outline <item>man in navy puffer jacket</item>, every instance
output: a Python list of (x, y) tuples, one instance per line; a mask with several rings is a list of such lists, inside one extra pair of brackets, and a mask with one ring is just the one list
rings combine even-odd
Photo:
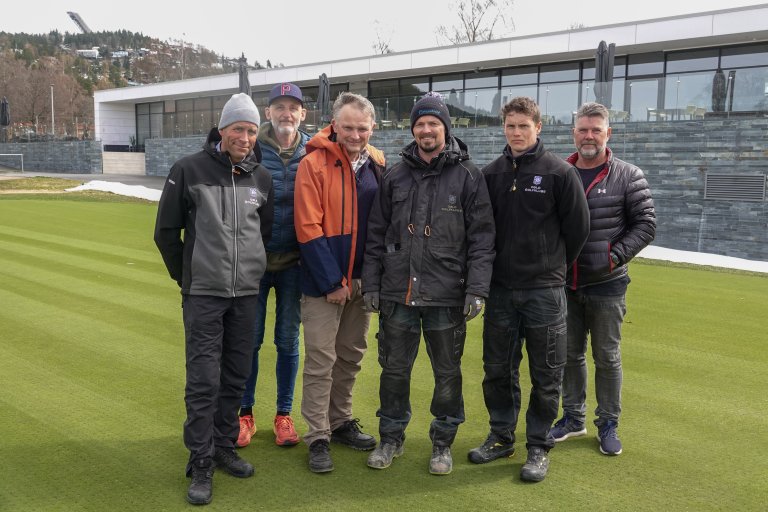
[(268, 122), (261, 127), (258, 142), (262, 155), (262, 164), (271, 174), (275, 198), (272, 237), (267, 246), (267, 267), (260, 284), (253, 357), (251, 371), (241, 403), (240, 416), (240, 431), (237, 447), (247, 446), (256, 430), (253, 409), (255, 402), (255, 391), (259, 368), (259, 351), (264, 340), (267, 305), (270, 288), (275, 289), (276, 309), (274, 340), (277, 351), (276, 371), (277, 387), (276, 413), (273, 423), (276, 445), (293, 447), (299, 440), (291, 415), (296, 376), (299, 364), (300, 286), (299, 250), (294, 227), (294, 183), (299, 163), (304, 156), (309, 135), (298, 129), (306, 114), (301, 89), (292, 83), (281, 83), (272, 88), (265, 113)]

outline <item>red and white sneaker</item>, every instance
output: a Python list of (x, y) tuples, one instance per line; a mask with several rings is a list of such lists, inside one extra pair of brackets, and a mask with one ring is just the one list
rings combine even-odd
[(253, 415), (246, 415), (239, 418), (239, 422), (240, 430), (238, 438), (236, 442), (236, 447), (241, 448), (249, 445), (252, 437), (257, 431)]
[(274, 427), (273, 429), (276, 436), (275, 442), (279, 446), (292, 446), (298, 444), (299, 438), (296, 432), (292, 418), (290, 416), (276, 415), (274, 421)]

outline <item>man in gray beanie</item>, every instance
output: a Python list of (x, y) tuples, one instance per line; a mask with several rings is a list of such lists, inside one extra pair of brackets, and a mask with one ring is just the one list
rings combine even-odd
[(481, 172), (471, 161), (465, 144), (451, 135), (448, 109), (439, 94), (429, 94), (415, 103), (410, 118), (414, 140), (401, 151), (402, 159), (384, 173), (369, 219), (362, 279), (363, 298), (368, 310), (380, 311), (378, 339), (381, 370), (379, 421), (380, 443), (368, 458), (368, 467), (385, 470), (402, 453), (406, 427), (411, 417), (410, 379), (422, 332), (432, 366), (435, 384), (430, 410), (434, 417), (429, 430), (432, 448), (428, 471), (435, 475), (446, 475), (452, 472), (451, 448), (459, 426), (465, 420), (462, 390), (461, 356), (466, 336), (466, 322), (480, 314), (489, 291), (494, 254), (495, 229), (489, 194)]
[(185, 333), (186, 373), (185, 401), (187, 416), (183, 430), (185, 444), (190, 453), (186, 471), (191, 480), (186, 499), (193, 504), (208, 504), (212, 498), (212, 477), (215, 466), (240, 479), (253, 475), (253, 466), (239, 457), (234, 448), (239, 432), (238, 409), (250, 370), (260, 281), (266, 266), (265, 247), (270, 238), (273, 213), (273, 188), (270, 174), (260, 163), (260, 152), (255, 152), (260, 116), (251, 98), (244, 94), (236, 94), (224, 105), (219, 128), (212, 129), (202, 150), (179, 160), (171, 168), (159, 202), (154, 238), (170, 276), (180, 286)]

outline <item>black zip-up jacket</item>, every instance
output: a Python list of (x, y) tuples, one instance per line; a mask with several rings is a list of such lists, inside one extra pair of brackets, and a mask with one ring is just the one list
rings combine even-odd
[(501, 156), (483, 168), (491, 200), (496, 227), (496, 255), (492, 282), (509, 289), (527, 289), (565, 286), (567, 265), (576, 259), (589, 233), (589, 215), (583, 187), (576, 169), (545, 149), (540, 139), (527, 153), (515, 158), (507, 145)]
[(228, 155), (217, 152), (216, 145), (221, 140), (218, 130), (214, 128), (209, 135), (202, 151), (182, 158), (173, 165), (167, 178), (158, 207), (154, 239), (172, 279), (176, 280), (184, 294), (235, 297), (258, 294), (260, 280), (266, 267), (265, 247), (270, 237), (274, 203), (271, 175), (259, 162), (258, 146), (240, 163), (232, 165)]
[[(655, 238), (656, 220), (654, 205), (647, 181), (640, 168), (614, 157), (611, 151), (607, 149), (608, 161), (586, 190), (586, 194), (590, 215), (590, 231), (588, 239), (578, 257), (577, 264), (571, 267), (567, 279), (569, 288), (576, 290), (587, 286), (610, 281), (623, 277), (628, 274), (627, 263)], [(566, 160), (575, 165), (579, 153), (575, 153)], [(611, 253), (615, 254), (619, 263), (615, 265), (611, 258)]]
[(445, 149), (428, 164), (419, 158), (415, 141), (401, 151), (402, 160), (390, 168), (384, 175), (370, 215), (362, 278), (362, 292), (378, 291), (381, 298), (412, 306), (462, 306), (467, 293), (487, 298), (489, 292), (494, 253), (495, 230), (488, 192), (480, 171), (470, 160), (465, 143), (453, 137), (448, 137)]

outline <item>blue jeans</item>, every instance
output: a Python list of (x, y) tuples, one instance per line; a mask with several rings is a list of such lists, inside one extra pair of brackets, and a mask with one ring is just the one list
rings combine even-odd
[(526, 415), (527, 447), (536, 446), (549, 450), (555, 443), (549, 438), (548, 432), (558, 413), (563, 368), (566, 358), (566, 300), (564, 287), (512, 290), (492, 284), (486, 306), (483, 334), (483, 357), (485, 374), (483, 382), (484, 400), (490, 416), (491, 431), (509, 442), (515, 442), (515, 431), (521, 406), (519, 376), (519, 367), (522, 360), (523, 338), (528, 356), (531, 387), (529, 405)]
[(614, 296), (603, 296), (589, 295), (568, 290), (567, 339), (567, 360), (564, 372), (562, 389), (563, 393), (563, 411), (577, 421), (585, 422), (586, 412), (587, 366), (586, 360), (587, 336), (589, 334), (595, 368), (595, 390), (597, 403), (595, 424), (598, 428), (608, 421), (618, 422), (621, 411), (621, 399), (622, 371), (620, 345), (623, 320), (626, 310), (624, 295)]
[(412, 307), (390, 301), (382, 300), (380, 308), (378, 342), (378, 360), (382, 370), (380, 378), (380, 408), (377, 413), (381, 440), (400, 445), (405, 440), (405, 430), (411, 418), (410, 387), (411, 374), (418, 350), (423, 329), (427, 352), (431, 362), (435, 383), (430, 409), (434, 418), (430, 427), (429, 435), (434, 446), (449, 446), (453, 443), (459, 426), (465, 420), (462, 390), (462, 377), (460, 364), (466, 336), (466, 324), (461, 307)]
[(300, 284), (301, 272), (298, 265), (276, 272), (266, 272), (260, 283), (256, 320), (254, 348), (250, 375), (247, 380), (244, 394), (240, 406), (246, 409), (255, 405), (255, 391), (259, 368), (259, 352), (264, 339), (268, 297), (270, 288), (275, 288), (276, 306), (276, 315), (274, 333), (274, 341), (277, 350), (276, 369), (277, 391), (276, 410), (282, 412), (291, 412), (294, 394), (295, 382), (299, 364), (300, 301), (301, 295)]

